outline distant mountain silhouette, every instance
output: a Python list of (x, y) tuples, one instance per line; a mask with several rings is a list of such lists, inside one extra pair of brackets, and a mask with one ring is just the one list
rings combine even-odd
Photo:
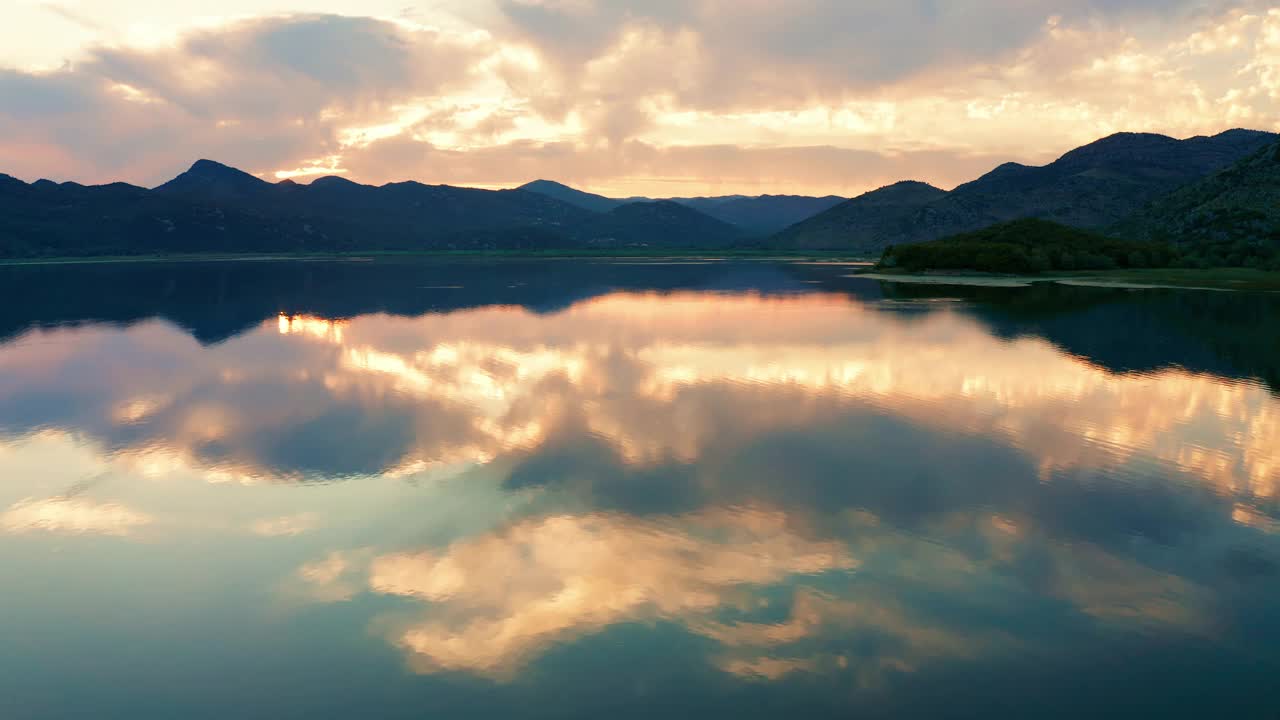
[(721, 248), (729, 246), (742, 239), (744, 233), (738, 228), (674, 201), (628, 203), (579, 224), (571, 230), (571, 236), (580, 243), (592, 247), (650, 247)]
[[(845, 198), (834, 196), (815, 197), (792, 195), (768, 195), (754, 196), (732, 195), (713, 197), (677, 197), (665, 199), (678, 203), (735, 226), (746, 235), (762, 237), (767, 236), (843, 202)], [(653, 202), (657, 199), (636, 197), (620, 199), (589, 193), (551, 180), (537, 180), (523, 185), (519, 189), (542, 194), (594, 212), (607, 212), (626, 204), (637, 202)]]
[(0, 255), (17, 256), (211, 252), (270, 252), (564, 246), (567, 228), (592, 216), (590, 212), (536, 193), (422, 185), (413, 181), (373, 187), (335, 177), (318, 179), (307, 185), (289, 181), (274, 184), (216, 162), (201, 160), (176, 178), (152, 190), (121, 184), (98, 186), (28, 184), (9, 178), (0, 182)]
[(829, 248), (877, 254), (887, 245), (920, 242), (976, 230), (1004, 221), (1035, 217), (1085, 229), (1106, 229), (1159, 197), (1233, 163), (1280, 139), (1276, 134), (1246, 130), (1231, 130), (1215, 136), (1179, 140), (1155, 134), (1119, 133), (1071, 151), (1049, 165), (1038, 167), (1009, 163), (931, 200), (926, 193), (904, 192), (901, 203), (855, 198), (781, 232), (769, 242), (780, 247)]
[(537, 180), (520, 186), (520, 190), (542, 194), (593, 212), (604, 213), (626, 204), (628, 200), (611, 198), (579, 190), (555, 181), (545, 180)]
[(156, 193), (175, 195), (198, 196), (204, 199), (212, 199), (225, 200), (258, 198), (270, 191), (271, 183), (243, 171), (212, 161), (202, 159), (193, 164), (192, 168), (173, 179), (155, 188)]
[(724, 198), (673, 198), (673, 200), (740, 228), (748, 235), (762, 237), (770, 235), (846, 201), (844, 197), (832, 196), (815, 197), (791, 195), (764, 195), (752, 197), (734, 196)]
[(883, 246), (897, 242), (903, 236), (912, 232), (910, 224), (917, 220), (917, 211), (929, 203), (944, 197), (948, 193), (929, 184), (913, 181), (903, 181), (865, 194), (847, 201), (783, 231), (771, 242), (799, 249), (821, 249), (848, 246), (850, 239), (857, 238), (862, 246)]
[[(1023, 218), (1045, 219), (1076, 228), (1137, 233), (1140, 237), (1221, 246), (1205, 257), (1244, 258), (1241, 247), (1275, 235), (1274, 173), (1263, 150), (1280, 140), (1278, 134), (1236, 129), (1215, 136), (1177, 140), (1159, 135), (1122, 133), (1083, 146), (1040, 168), (1009, 162), (949, 192), (919, 182), (903, 181), (849, 200), (780, 195), (621, 200), (586, 193), (553, 181), (539, 180), (518, 189), (497, 191), (407, 182), (365, 186), (340, 177), (322, 177), (304, 185), (290, 180), (273, 183), (217, 162), (201, 159), (178, 177), (152, 190), (122, 183), (92, 186), (41, 180), (31, 184), (0, 174), (0, 257), (227, 252), (320, 252), (382, 250), (521, 249), (593, 247), (722, 248), (732, 245), (809, 250), (835, 250), (877, 257), (885, 247), (941, 238)], [(1206, 178), (1256, 154), (1253, 164)]]
[(303, 184), (287, 180), (274, 184), (218, 162), (199, 160), (186, 172), (152, 190), (123, 184), (84, 186), (45, 181), (29, 184), (5, 175), (0, 180), (0, 257), (167, 253), (569, 248), (576, 247), (725, 247), (743, 236), (739, 229), (684, 205), (668, 202), (623, 204), (599, 214), (542, 193), (523, 190), (488, 190), (407, 182), (370, 186), (331, 175)]

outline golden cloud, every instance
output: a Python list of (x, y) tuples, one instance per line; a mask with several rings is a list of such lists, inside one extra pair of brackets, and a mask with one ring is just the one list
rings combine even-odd
[(0, 516), (0, 529), (8, 533), (17, 534), (41, 531), (59, 533), (125, 536), (155, 521), (152, 516), (117, 503), (103, 503), (80, 497), (58, 497), (48, 499), (28, 498), (16, 503)]
[(680, 620), (708, 613), (731, 601), (738, 588), (774, 584), (792, 577), (853, 568), (857, 563), (839, 543), (807, 540), (787, 528), (784, 515), (752, 507), (702, 512), (670, 523), (641, 521), (613, 515), (557, 516), (521, 522), (497, 534), (462, 540), (439, 552), (391, 554), (373, 560), (368, 583), (372, 592), (418, 598), (443, 609), (449, 619), (421, 621), (401, 630), (394, 639), (420, 671), (464, 670), (494, 677), (506, 677), (549, 647), (620, 622), (663, 619)]
[[(1238, 125), (1277, 128), (1276, 11), (1256, 1), (1218, 3), (1198, 14), (1162, 9), (1159, 33), (1145, 27), (1132, 7), (986, 0), (964, 11), (819, 2), (801, 9), (770, 3), (738, 3), (729, 19), (719, 3), (646, 4), (585, 3), (581, 12), (558, 4), (500, 3), (497, 14), (460, 5), (434, 8), (431, 22), (412, 21), (394, 10), (290, 15), (301, 7), (229, 15), (188, 26), (172, 18), (162, 40), (106, 43), (79, 35), (78, 62), (50, 70), (0, 69), (1, 167), (19, 176), (153, 184), (166, 180), (201, 154), (280, 178), (333, 172), (373, 183), (409, 179), (497, 188), (547, 176), (624, 196), (756, 192), (858, 193), (908, 177), (951, 187), (1008, 160), (1039, 163), (1112, 131), (1150, 131), (1182, 136), (1217, 132)], [(321, 45), (334, 50), (323, 57), (298, 50)], [(1002, 33), (989, 33), (991, 16), (999, 16)], [(27, 47), (25, 31), (7, 45)], [(9, 27), (38, 27), (28, 18)]]
[[(1172, 369), (1146, 375), (1118, 375), (1081, 361), (1040, 340), (1000, 341), (962, 313), (936, 312), (907, 323), (835, 295), (787, 297), (617, 294), (588, 301), (548, 316), (504, 306), (413, 318), (371, 316), (335, 323), (315, 318), (283, 318), (219, 347), (202, 349), (166, 325), (146, 324), (126, 331), (126, 340), (163, 356), (182, 372), (133, 374), (120, 367), (111, 382), (93, 385), (106, 408), (89, 435), (132, 437), (114, 455), (115, 461), (162, 474), (171, 467), (201, 467), (213, 479), (294, 479), (326, 470), (320, 455), (290, 454), (272, 438), (339, 409), (362, 419), (379, 454), (352, 466), (360, 471), (408, 474), (428, 468), (460, 468), (531, 453), (582, 430), (606, 442), (625, 463), (641, 466), (676, 460), (693, 464), (718, 447), (777, 431), (823, 423), (854, 408), (877, 408), (926, 429), (994, 438), (1025, 453), (1047, 479), (1055, 470), (1120, 467), (1132, 461), (1155, 462), (1198, 479), (1216, 491), (1241, 499), (1274, 497), (1280, 485), (1280, 408), (1265, 387)], [(0, 348), (0, 362), (34, 392), (66, 382), (60, 369), (95, 351), (104, 331), (56, 331), (58, 343), (20, 342)], [(265, 333), (279, 334), (295, 361), (287, 366), (253, 361), (237, 344), (261, 342)], [(267, 402), (262, 391), (290, 392), (290, 403)], [(211, 441), (223, 448), (214, 459), (201, 456)]]

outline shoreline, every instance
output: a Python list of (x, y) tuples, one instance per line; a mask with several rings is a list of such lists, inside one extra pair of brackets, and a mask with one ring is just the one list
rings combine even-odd
[(371, 262), (401, 259), (436, 260), (596, 260), (600, 261), (677, 262), (765, 261), (850, 267), (854, 271), (845, 277), (901, 283), (1017, 288), (1042, 283), (1055, 283), (1072, 286), (1120, 289), (1170, 289), (1224, 291), (1280, 292), (1280, 273), (1244, 268), (1189, 269), (1185, 268), (1127, 269), (1043, 273), (1035, 275), (1007, 275), (978, 272), (936, 272), (914, 273), (874, 270), (874, 261), (833, 252), (780, 253), (775, 251), (732, 251), (676, 250), (471, 250), (381, 251), (341, 253), (247, 253), (15, 258), (0, 259), (0, 267), (221, 262)]
[(381, 259), (475, 259), (652, 260), (709, 261), (744, 260), (779, 261), (813, 264), (825, 264), (872, 267), (874, 260), (837, 253), (826, 254), (818, 252), (788, 254), (776, 252), (688, 250), (669, 250), (603, 251), (580, 250), (442, 250), (416, 251), (371, 251), (344, 253), (265, 253), (191, 254), (19, 258), (0, 258), (0, 267), (101, 264), (207, 262), (294, 262), (317, 261), (371, 262)]

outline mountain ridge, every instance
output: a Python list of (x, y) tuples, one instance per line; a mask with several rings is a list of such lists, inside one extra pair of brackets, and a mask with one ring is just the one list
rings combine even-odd
[(1169, 243), (1194, 253), (1200, 263), (1207, 265), (1223, 264), (1268, 267), (1280, 265), (1280, 141), (1263, 148), (1232, 165), (1175, 191), (1154, 201), (1110, 229), (1113, 233), (1136, 239)]
[(619, 217), (594, 213), (540, 194), (516, 189), (490, 190), (406, 181), (367, 186), (338, 176), (319, 177), (305, 185), (289, 179), (272, 183), (216, 161), (200, 160), (171, 180), (152, 189), (117, 183), (95, 186), (41, 182), (29, 184), (15, 178), (0, 178), (0, 256), (20, 257), (211, 252), (316, 252), (378, 250), (537, 249), (583, 247), (688, 247), (704, 243), (721, 248), (740, 237), (734, 228), (682, 204), (637, 211), (621, 204)]
[(881, 204), (857, 203), (858, 197), (784, 230), (768, 240), (769, 246), (814, 249), (839, 249), (876, 255), (888, 245), (924, 242), (1024, 218), (1040, 218), (1083, 229), (1100, 230), (1113, 225), (1155, 199), (1215, 171), (1280, 138), (1275, 133), (1235, 129), (1212, 136), (1198, 136), (1181, 140), (1149, 133), (1115, 133), (1070, 151), (1047, 165), (1035, 166), (1007, 163), (936, 198), (911, 197), (890, 210)]
[[(41, 179), (31, 183), (0, 173), (0, 256), (23, 257), (150, 253), (509, 249), (597, 247), (750, 247), (876, 255), (886, 247), (970, 232), (1011, 220), (1037, 218), (1087, 230), (1130, 232), (1191, 244), (1227, 241), (1245, 244), (1218, 254), (1230, 259), (1278, 233), (1269, 225), (1277, 200), (1250, 187), (1272, 187), (1270, 158), (1280, 162), (1280, 148), (1267, 154), (1280, 135), (1240, 129), (1180, 140), (1150, 133), (1116, 133), (1070, 151), (1042, 167), (1008, 162), (948, 192), (919, 181), (903, 180), (853, 198), (777, 195), (613, 200), (546, 179), (505, 191), (427, 184), (412, 180), (367, 186), (334, 174), (303, 183), (288, 179), (273, 183), (222, 163), (201, 159), (169, 181), (151, 189), (120, 183), (91, 186)], [(804, 218), (762, 239), (760, 228), (789, 214)], [(1210, 232), (1177, 217), (1200, 217), (1216, 212)], [(605, 209), (598, 212), (580, 206), (584, 201)]]
[(792, 194), (766, 194), (755, 196), (740, 195), (657, 198), (640, 197), (612, 198), (584, 191), (554, 180), (538, 179), (522, 185), (517, 189), (540, 193), (595, 212), (608, 212), (629, 203), (643, 202), (672, 201), (691, 208), (736, 227), (749, 236), (767, 236), (843, 201), (847, 198), (831, 195), (818, 197)]

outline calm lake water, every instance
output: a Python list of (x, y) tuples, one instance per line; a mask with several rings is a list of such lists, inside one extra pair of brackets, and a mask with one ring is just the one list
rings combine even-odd
[(247, 262), (0, 268), (0, 718), (501, 718), (1110, 716), (1276, 718), (1280, 704), (1280, 295), (1066, 287), (974, 288), (891, 284), (851, 277), (848, 266), (748, 262), (473, 261)]

